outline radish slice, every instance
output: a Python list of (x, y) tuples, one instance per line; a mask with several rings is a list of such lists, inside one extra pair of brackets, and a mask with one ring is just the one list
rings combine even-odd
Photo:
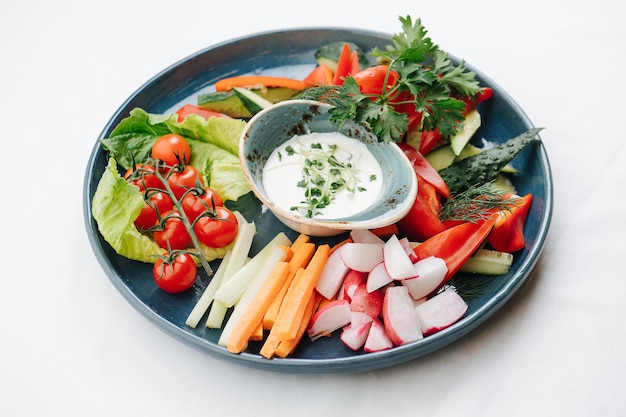
[(467, 310), (468, 306), (459, 294), (452, 288), (448, 288), (415, 308), (415, 314), (416, 314), (424, 336), (430, 335), (448, 327), (461, 319)]
[(414, 264), (414, 269), (416, 277), (400, 281), (407, 287), (412, 298), (416, 300), (420, 299), (429, 295), (442, 285), (447, 274), (448, 269), (444, 259), (432, 256), (420, 260)]
[(363, 349), (366, 352), (374, 352), (384, 350), (393, 347), (393, 343), (389, 337), (383, 325), (378, 318), (377, 318), (372, 321), (370, 329)]
[(342, 260), (347, 267), (353, 270), (361, 272), (368, 272), (375, 266), (383, 260), (383, 254), (382, 250), (385, 244), (375, 243), (357, 243), (351, 242), (343, 245), (337, 250), (340, 251)]
[(383, 246), (383, 258), (387, 272), (394, 280), (401, 280), (417, 276), (412, 262), (396, 235), (392, 235)]
[(351, 319), (349, 304), (347, 300), (334, 300), (321, 307), (312, 318), (307, 329), (307, 333), (312, 341), (317, 340), (318, 338), (328, 334), (349, 324)]
[(381, 288), (390, 283), (394, 280), (387, 272), (384, 262), (381, 262), (370, 271), (367, 277), (367, 291), (371, 292), (380, 288)]
[(340, 340), (350, 348), (355, 351), (363, 347), (368, 337), (371, 326), (373, 321), (369, 321), (357, 325), (353, 324), (345, 327), (344, 328), (340, 336)]
[(407, 288), (402, 286), (392, 286), (386, 289), (382, 314), (385, 328), (390, 338), (396, 346), (398, 346), (424, 338), (419, 323), (414, 310), (413, 302)]
[(384, 244), (383, 240), (368, 229), (359, 229), (357, 230), (353, 230), (349, 233), (351, 238), (354, 243), (369, 243)]
[(345, 264), (341, 258), (341, 255), (337, 249), (329, 256), (325, 265), (316, 284), (316, 290), (327, 299), (331, 299), (336, 297), (345, 277), (349, 271), (349, 269)]

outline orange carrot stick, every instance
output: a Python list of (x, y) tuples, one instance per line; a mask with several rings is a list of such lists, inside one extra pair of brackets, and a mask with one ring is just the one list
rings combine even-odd
[(307, 243), (310, 242), (310, 236), (309, 236), (305, 234), (301, 233), (294, 241), (290, 247), (295, 253), (303, 243)]
[[(275, 351), (278, 347), (281, 341), (281, 339), (276, 331), (272, 329), (269, 334), (262, 347), (259, 353), (265, 358), (269, 359), (274, 356)], [(292, 285), (299, 281), (304, 273), (305, 269), (301, 268), (297, 270), (292, 282)]]
[(294, 280), (288, 290), (271, 332), (276, 332), (278, 336), (281, 340), (287, 340), (295, 338), (305, 309), (309, 299), (315, 288), (315, 285), (328, 258), (330, 253), (330, 247), (327, 243), (318, 247), (299, 280)]
[(249, 339), (261, 321), (264, 314), (289, 271), (289, 264), (283, 261), (277, 263), (251, 302), (237, 322), (232, 331), (226, 343), (226, 346), (230, 352), (238, 353), (244, 350), (247, 346)]
[(283, 282), (282, 286), (264, 315), (263, 320), (263, 327), (266, 331), (273, 327), (281, 305), (290, 285), (299, 269), (306, 267), (312, 256), (315, 251), (315, 244), (310, 242), (300, 243), (298, 248), (294, 252), (294, 254), (289, 262), (289, 273), (287, 277)]
[(251, 75), (249, 76), (237, 76), (225, 78), (220, 80), (215, 83), (215, 87), (216, 91), (230, 91), (234, 87), (266, 88), (271, 87), (281, 87), (290, 88), (296, 90), (304, 90), (308, 86), (302, 81), (297, 79), (260, 75)]
[(297, 335), (295, 338), (288, 340), (282, 340), (275, 350), (275, 355), (282, 358), (286, 357), (294, 351), (297, 345), (301, 340), (308, 326), (309, 321), (316, 309), (317, 301), (319, 297), (324, 298), (315, 291), (310, 297), (300, 324)]

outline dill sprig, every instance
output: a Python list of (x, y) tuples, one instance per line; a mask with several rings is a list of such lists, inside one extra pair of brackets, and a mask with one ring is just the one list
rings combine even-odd
[(511, 210), (512, 207), (519, 203), (518, 199), (509, 196), (492, 182), (482, 184), (469, 186), (463, 191), (452, 196), (443, 203), (442, 208), (439, 213), (439, 217), (442, 221), (453, 220), (475, 222), (484, 220), (495, 212), (501, 210)]

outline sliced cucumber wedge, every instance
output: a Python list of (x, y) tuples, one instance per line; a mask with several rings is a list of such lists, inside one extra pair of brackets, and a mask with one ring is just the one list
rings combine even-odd
[(506, 273), (510, 270), (513, 260), (513, 254), (487, 249), (479, 249), (476, 253), (465, 262), (460, 269), (460, 271), (464, 272), (488, 275), (501, 275)]

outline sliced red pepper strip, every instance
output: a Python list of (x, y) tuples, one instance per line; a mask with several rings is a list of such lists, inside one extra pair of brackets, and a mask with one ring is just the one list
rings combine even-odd
[(335, 71), (333, 81), (333, 85), (343, 85), (344, 78), (350, 75), (352, 68), (352, 63), (351, 52), (348, 44), (345, 43), (342, 50), (337, 63), (337, 67)]
[(353, 51), (351, 54), (351, 69), (350, 74), (355, 74), (361, 71), (359, 59), (357, 51)]
[(397, 144), (405, 153), (413, 165), (414, 170), (423, 179), (433, 185), (442, 197), (449, 198), (450, 194), (449, 187), (437, 171), (423, 155), (423, 154), (409, 144), (403, 142)]
[[(533, 194), (528, 194), (523, 197), (519, 197), (509, 208), (501, 211), (495, 223), (494, 228), (486, 241), (496, 250), (504, 252), (512, 253), (524, 248), (526, 244), (524, 236), (524, 227), (529, 210), (532, 203)], [(515, 197), (509, 195), (508, 198)]]
[(207, 109), (196, 106), (194, 105), (188, 104), (183, 106), (178, 110), (176, 112), (178, 116), (178, 122), (182, 122), (188, 115), (193, 114), (200, 116), (207, 120), (212, 117), (231, 118), (231, 117), (225, 114)]
[(463, 223), (445, 230), (430, 238), (417, 246), (414, 251), (419, 259), (435, 256), (443, 259), (446, 263), (448, 270), (445, 281), (449, 280), (460, 268), (466, 261), (480, 246), (484, 242), (494, 226), (495, 219), (490, 218), (483, 221), (474, 223), (470, 222)]
[(333, 72), (328, 66), (324, 64), (320, 64), (309, 73), (302, 81), (308, 86), (324, 86), (333, 84)]
[(423, 241), (445, 230), (446, 226), (441, 222), (438, 216), (441, 206), (440, 198), (434, 186), (418, 176), (418, 191), (417, 196), (410, 210), (398, 223), (398, 227), (402, 234), (415, 241)]
[[(375, 65), (352, 74), (352, 76), (364, 94), (374, 94), (379, 95), (383, 94), (383, 85), (388, 72), (388, 65)], [(395, 71), (389, 71), (386, 89), (391, 88), (396, 82), (399, 77), (399, 73)]]

